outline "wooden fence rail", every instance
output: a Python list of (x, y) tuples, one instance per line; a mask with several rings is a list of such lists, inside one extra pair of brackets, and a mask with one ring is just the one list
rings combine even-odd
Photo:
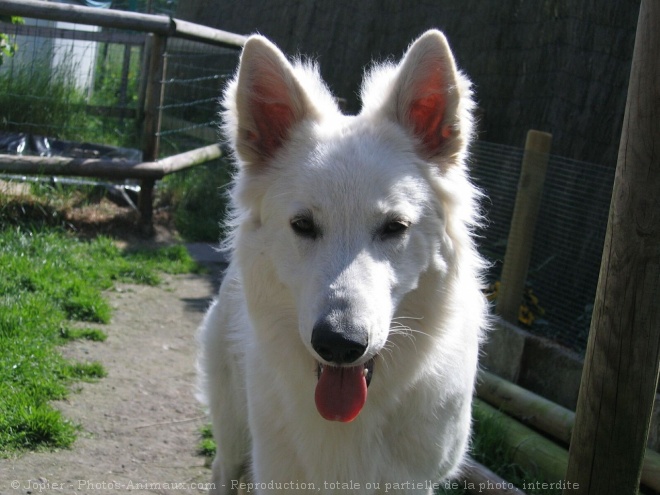
[(232, 48), (241, 47), (248, 37), (199, 25), (162, 15), (154, 15), (108, 9), (103, 9), (65, 4), (47, 3), (42, 1), (28, 0), (1, 0), (0, 5), (0, 14), (92, 25), (152, 33), (170, 37), (174, 36)]
[(15, 155), (0, 155), (0, 172), (11, 174), (62, 176), (96, 177), (120, 179), (145, 179), (158, 180), (169, 174), (222, 157), (223, 155), (221, 148), (217, 143), (205, 147), (196, 149), (151, 162), (142, 162), (122, 160), (71, 158), (58, 156), (50, 157)]
[[(546, 434), (564, 445), (569, 445), (575, 420), (575, 413), (546, 399), (486, 371), (481, 370), (477, 382), (476, 391), (479, 398), (500, 411), (535, 429)], [(656, 493), (660, 492), (660, 454), (647, 448), (645, 451), (641, 477), (642, 484), (651, 489)], [(539, 466), (542, 472), (544, 466)]]
[(504, 319), (515, 324), (518, 320), (520, 304), (523, 294), (529, 266), (533, 244), (535, 227), (540, 206), (552, 139), (551, 134), (535, 130), (529, 130), (527, 135), (518, 188), (501, 277), (501, 286), (497, 299), (496, 312)]

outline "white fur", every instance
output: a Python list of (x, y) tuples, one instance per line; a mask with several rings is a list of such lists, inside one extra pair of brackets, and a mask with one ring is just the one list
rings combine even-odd
[[(212, 468), (217, 493), (236, 493), (237, 479), (262, 485), (252, 493), (302, 493), (302, 483), (314, 483), (313, 493), (383, 493), (430, 494), (429, 485), (457, 473), (469, 439), (472, 391), (486, 311), (479, 276), (482, 263), (471, 240), (478, 193), (468, 180), (465, 159), (472, 132), (470, 84), (457, 70), (443, 34), (429, 30), (411, 46), (399, 65), (376, 66), (366, 77), (362, 95), (364, 107), (358, 116), (343, 116), (313, 66), (290, 62), (264, 37), (252, 36), (245, 46), (239, 71), (225, 92), (225, 130), (236, 153), (238, 168), (233, 187), (233, 233), (228, 244), (234, 253), (217, 299), (206, 316), (199, 336), (201, 389), (210, 409), (218, 452)], [(358, 365), (375, 356), (375, 367), (365, 406), (353, 423), (325, 421), (315, 409), (316, 363), (322, 361), (310, 344), (312, 329), (329, 302), (337, 298), (348, 302), (344, 319), (368, 329), (369, 345)], [(421, 102), (443, 104), (439, 119), (427, 115), (441, 138), (421, 130), (411, 109)], [(302, 238), (291, 229), (291, 220), (302, 212), (312, 215), (322, 234), (314, 239)], [(411, 222), (404, 235), (391, 239), (373, 234), (393, 215)], [(332, 487), (333, 482), (352, 484)]]

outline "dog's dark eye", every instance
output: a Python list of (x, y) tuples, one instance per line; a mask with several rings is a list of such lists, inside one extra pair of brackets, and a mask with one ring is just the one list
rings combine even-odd
[(306, 217), (298, 217), (294, 218), (291, 222), (291, 226), (293, 230), (298, 236), (307, 238), (311, 239), (315, 239), (319, 234), (318, 230), (311, 217), (304, 216)]
[(380, 236), (385, 239), (389, 238), (398, 237), (404, 234), (410, 226), (410, 222), (405, 220), (397, 219), (395, 220), (391, 220), (384, 224), (380, 231)]

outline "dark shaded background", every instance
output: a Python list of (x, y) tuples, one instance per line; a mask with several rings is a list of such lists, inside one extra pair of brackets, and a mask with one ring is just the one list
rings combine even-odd
[(188, 0), (177, 5), (177, 17), (241, 34), (259, 32), (273, 40), (287, 53), (311, 55), (320, 62), (322, 74), (336, 95), (346, 99), (349, 112), (355, 112), (360, 108), (357, 96), (364, 66), (375, 60), (400, 56), (411, 41), (428, 28), (437, 27), (446, 33), (455, 52), (458, 63), (475, 83), (480, 115), (480, 139), (515, 146), (523, 146), (526, 131), (531, 128), (553, 133), (553, 153), (614, 167), (616, 161), (639, 4), (639, 0), (603, 1), (539, 0), (466, 1), (334, 0), (250, 0), (238, 1)]

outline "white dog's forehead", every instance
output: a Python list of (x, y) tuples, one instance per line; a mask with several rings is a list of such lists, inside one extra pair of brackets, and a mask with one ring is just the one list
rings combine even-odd
[[(289, 215), (296, 213), (296, 209), (305, 208), (319, 214), (336, 210), (340, 205), (342, 211), (355, 218), (367, 216), (377, 216), (394, 213), (417, 217), (429, 197), (429, 187), (422, 173), (419, 160), (413, 150), (389, 141), (387, 137), (368, 131), (322, 136), (313, 143), (302, 161), (299, 156), (282, 175), (280, 183), (288, 192), (288, 198), (282, 198), (288, 203)], [(401, 139), (395, 135), (391, 139)]]

